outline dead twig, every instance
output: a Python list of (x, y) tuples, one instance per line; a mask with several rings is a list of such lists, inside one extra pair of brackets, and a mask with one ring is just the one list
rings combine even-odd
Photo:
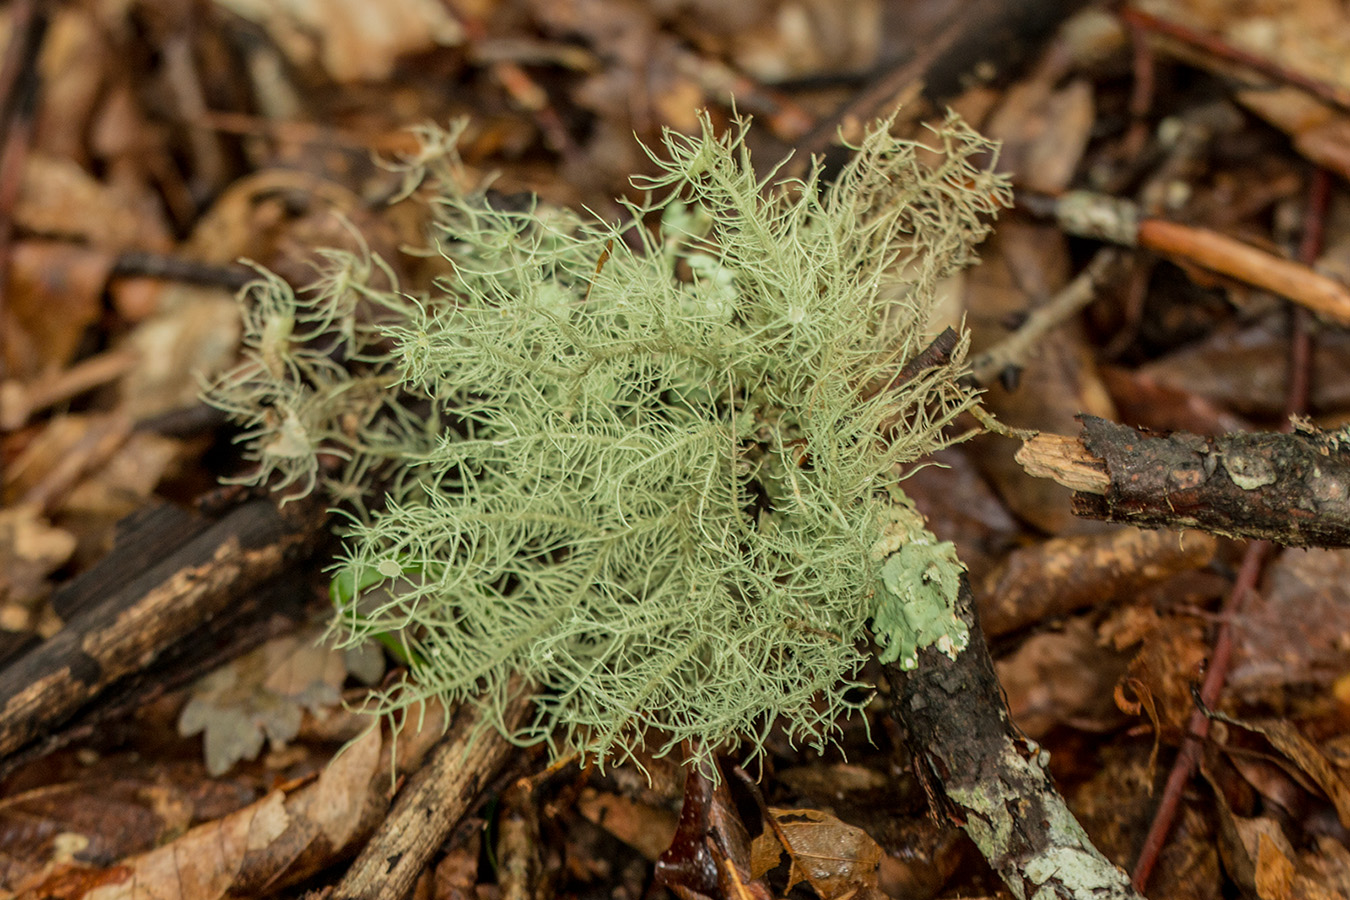
[(1350, 323), (1350, 289), (1338, 281), (1314, 271), (1307, 263), (1285, 259), (1214, 231), (1154, 218), (1142, 218), (1134, 203), (1090, 192), (1070, 192), (1050, 202), (1049, 208), (1063, 229), (1073, 235), (1096, 238), (1128, 246), (1138, 246), (1271, 292), (1342, 323)]
[(1113, 249), (1100, 250), (1083, 272), (1047, 302), (1033, 310), (1022, 325), (1013, 333), (985, 352), (973, 358), (970, 363), (970, 376), (977, 384), (988, 385), (1010, 367), (1021, 367), (1045, 334), (1072, 318), (1093, 301), (1100, 286), (1111, 279), (1121, 260), (1121, 254)]
[(1075, 490), (1073, 503), (1075, 515), (1150, 528), (1197, 528), (1215, 534), (1237, 538), (1264, 539), (1288, 546), (1350, 547), (1350, 445), (1340, 433), (1301, 431), (1288, 434), (1235, 434), (1212, 438), (1181, 432), (1165, 435), (1147, 433), (1095, 417), (1083, 416), (1083, 433), (1078, 439), (1044, 433), (1024, 443), (1016, 458), (1030, 474), (1050, 478)]
[(112, 350), (86, 359), (69, 368), (29, 383), (13, 380), (0, 382), (0, 431), (13, 431), (26, 425), (32, 416), (49, 408), (71, 400), (88, 391), (117, 380), (135, 367), (139, 358), (136, 353), (128, 350)]
[(1278, 82), (1293, 86), (1350, 113), (1350, 92), (1338, 86), (1309, 76), (1266, 57), (1239, 48), (1215, 35), (1155, 16), (1133, 7), (1128, 7), (1121, 11), (1122, 20), (1132, 28), (1180, 42), (1189, 47), (1228, 63), (1232, 63)]
[[(477, 713), (465, 708), (459, 714), (450, 735), (436, 747), (428, 761), (412, 776), (400, 792), (393, 807), (365, 848), (329, 896), (333, 900), (366, 900), (406, 896), (432, 856), (465, 814), (469, 812), (515, 749), (494, 726), (484, 727)], [(501, 725), (510, 731), (522, 722), (531, 705), (527, 691), (522, 691), (505, 713)]]

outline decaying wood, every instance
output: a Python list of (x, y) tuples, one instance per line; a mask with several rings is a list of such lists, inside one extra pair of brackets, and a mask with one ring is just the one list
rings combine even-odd
[(256, 586), (189, 635), (164, 649), (153, 665), (122, 678), (58, 727), (46, 730), (17, 751), (0, 759), (0, 777), (6, 777), (34, 761), (69, 746), (87, 742), (105, 744), (134, 727), (135, 715), (169, 693), (185, 687), (210, 672), (265, 643), (299, 627), (307, 618), (301, 603), (311, 590), (302, 573), (291, 571)]
[[(405, 897), (431, 858), (462, 818), (469, 812), (515, 749), (494, 726), (482, 727), (475, 712), (462, 709), (448, 737), (433, 750), (431, 756), (401, 790), (391, 811), (354, 863), (329, 896), (331, 900), (370, 900)], [(519, 726), (531, 705), (524, 691), (504, 714), (501, 727), (509, 731)]]
[(1078, 438), (1051, 433), (1039, 433), (1025, 441), (1015, 458), (1031, 476), (1051, 479), (1075, 491), (1103, 495), (1110, 487), (1111, 481), (1102, 460), (1088, 453)]
[[(1017, 457), (1029, 473), (1050, 477), (1075, 489), (1074, 512), (1080, 516), (1147, 527), (1194, 528), (1233, 538), (1263, 539), (1289, 546), (1350, 547), (1350, 441), (1344, 433), (1299, 430), (1286, 434), (1235, 434), (1212, 438), (1181, 432), (1165, 435), (1143, 432), (1095, 417), (1083, 416), (1083, 433), (1077, 440), (1044, 435), (1024, 444)], [(1079, 475), (1088, 470), (1105, 477), (1100, 490)]]
[(173, 504), (160, 503), (135, 512), (118, 522), (113, 548), (105, 557), (57, 589), (51, 599), (53, 610), (63, 621), (69, 622), (80, 614), (97, 606), (124, 585), (129, 584), (158, 563), (171, 557), (187, 543), (212, 525), (212, 520)]
[(921, 778), (947, 815), (962, 825), (1016, 898), (1079, 900), (1140, 897), (1124, 873), (1095, 849), (1048, 776), (1043, 752), (1019, 739), (1007, 711), (983, 634), (974, 621), (974, 600), (963, 577), (958, 611), (970, 630), (970, 645), (951, 659), (933, 646), (920, 651), (917, 668), (907, 672), (894, 663), (888, 667), (893, 714), (906, 728), (907, 742)]
[[(270, 500), (256, 500), (240, 506), (191, 537), (168, 556), (117, 583), (104, 574), (91, 575), (74, 607), (83, 607), (55, 636), (24, 654), (0, 672), (0, 756), (6, 756), (70, 718), (78, 710), (119, 679), (147, 667), (178, 640), (221, 612), (244, 594), (282, 571), (284, 566), (312, 546), (327, 519), (312, 504), (297, 503), (280, 512)], [(109, 592), (93, 604), (87, 584), (105, 584)], [(114, 557), (107, 565), (117, 567)]]

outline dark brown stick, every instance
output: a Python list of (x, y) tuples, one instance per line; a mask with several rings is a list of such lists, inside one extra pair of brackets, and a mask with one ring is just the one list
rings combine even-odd
[(983, 634), (975, 623), (970, 587), (963, 576), (957, 609), (970, 632), (969, 646), (951, 658), (933, 646), (920, 651), (917, 668), (906, 672), (893, 663), (886, 670), (892, 686), (892, 713), (906, 730), (908, 745), (921, 778), (947, 814), (964, 827), (999, 876), (1021, 897), (1111, 900), (1139, 897), (1125, 875), (1094, 848), (1050, 779), (1038, 749), (1019, 738), (1009, 716)]
[[(459, 713), (448, 737), (434, 750), (425, 764), (409, 779), (379, 829), (330, 895), (331, 900), (370, 900), (405, 897), (432, 856), (498, 773), (515, 749), (494, 726), (482, 727), (476, 713), (466, 707)], [(502, 724), (507, 730), (519, 726), (530, 706), (527, 691), (522, 693), (503, 716)]]
[(178, 256), (139, 250), (127, 250), (120, 253), (114, 263), (110, 276), (116, 278), (146, 277), (192, 284), (216, 286), (232, 291), (238, 291), (259, 276), (256, 271), (242, 264), (215, 264)]
[(114, 682), (151, 664), (170, 645), (221, 611), (245, 592), (281, 571), (286, 563), (304, 551), (319, 534), (326, 519), (312, 504), (296, 503), (281, 512), (268, 500), (258, 500), (238, 507), (168, 556), (73, 618), (60, 632), (0, 671), (0, 756), (8, 755), (65, 720)]
[[(1204, 709), (1217, 707), (1230, 668), (1233, 646), (1233, 623), (1242, 612), (1249, 596), (1253, 595), (1271, 549), (1269, 541), (1255, 541), (1247, 547), (1239, 575), (1221, 610), (1210, 665), (1200, 692), (1201, 708), (1194, 710), (1189, 718), (1186, 738), (1170, 773), (1152, 823), (1132, 873), (1132, 882), (1141, 892), (1145, 888), (1177, 815), (1185, 788), (1190, 781), (1200, 760), (1202, 746), (1209, 733), (1210, 720)], [(1291, 332), (1286, 413), (1291, 417), (1306, 412), (1310, 382), (1311, 336), (1306, 309), (1291, 307), (1293, 325)], [(1311, 180), (1299, 259), (1310, 266), (1322, 253), (1330, 196), (1331, 178), (1326, 169), (1318, 169)]]
[(1249, 596), (1254, 590), (1271, 547), (1269, 542), (1257, 541), (1250, 544), (1245, 554), (1239, 576), (1221, 609), (1221, 623), (1216, 636), (1209, 666), (1199, 695), (1206, 709), (1195, 708), (1189, 717), (1186, 735), (1163, 790), (1159, 804), (1132, 873), (1132, 882), (1138, 890), (1143, 891), (1160, 855), (1177, 814), (1186, 788), (1197, 767), (1210, 727), (1210, 718), (1205, 710), (1217, 704), (1231, 664), (1233, 645), (1231, 622), (1241, 612)]
[(1025, 443), (1016, 457), (1028, 472), (1075, 488), (1074, 511), (1080, 516), (1147, 527), (1194, 528), (1229, 537), (1263, 539), (1289, 546), (1350, 547), (1350, 442), (1343, 434), (1300, 431), (1287, 434), (1236, 434), (1210, 438), (1182, 432), (1165, 435), (1142, 432), (1098, 418), (1084, 416), (1084, 433), (1076, 440), (1058, 435), (1041, 435)]

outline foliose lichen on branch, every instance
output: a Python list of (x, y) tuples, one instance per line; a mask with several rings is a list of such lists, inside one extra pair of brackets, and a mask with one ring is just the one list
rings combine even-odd
[[(619, 225), (544, 206), (502, 209), (484, 189), (459, 189), (451, 136), (428, 132), (428, 152), (403, 166), (410, 185), (435, 184), (435, 245), (454, 273), (423, 297), (372, 287), (381, 267), (367, 257), (334, 254), (325, 280), (299, 298), (277, 279), (264, 277), (248, 294), (246, 360), (214, 386), (209, 396), (243, 422), (253, 481), (324, 486), (355, 505), (335, 583), (335, 629), (351, 644), (382, 634), (409, 664), (408, 679), (383, 697), (390, 710), (430, 697), (478, 702), (499, 713), (518, 683), (534, 685), (537, 715), (514, 739), (541, 740), (610, 760), (654, 737), (661, 753), (690, 738), (706, 749), (747, 737), (755, 750), (776, 721), (794, 738), (819, 744), (835, 729), (864, 658), (869, 618), (887, 659), (909, 659), (932, 643), (956, 653), (966, 635), (952, 608), (959, 563), (894, 487), (902, 468), (945, 444), (944, 428), (975, 399), (959, 382), (966, 340), (947, 361), (895, 382), (926, 342), (938, 281), (968, 263), (994, 212), (1008, 201), (1007, 184), (983, 165), (993, 147), (953, 117), (935, 132), (930, 153), (875, 126), (837, 179), (776, 180), (754, 173), (740, 127), (718, 137), (706, 117), (697, 136), (667, 135), (644, 201)], [(358, 498), (377, 477), (388, 495), (368, 512)], [(320, 452), (348, 460), (340, 474), (324, 474)]]

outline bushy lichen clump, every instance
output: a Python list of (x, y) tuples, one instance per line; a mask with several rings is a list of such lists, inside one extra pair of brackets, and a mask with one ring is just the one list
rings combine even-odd
[[(392, 635), (409, 665), (408, 681), (386, 696), (392, 707), (432, 696), (502, 708), (513, 683), (534, 685), (537, 715), (518, 739), (549, 739), (603, 758), (622, 754), (644, 735), (666, 750), (691, 737), (707, 748), (782, 723), (792, 736), (817, 742), (830, 732), (860, 664), (867, 620), (878, 611), (892, 658), (938, 640), (955, 649), (965, 636), (951, 610), (956, 563), (948, 545), (936, 545), (911, 507), (884, 499), (900, 467), (943, 444), (942, 430), (973, 398), (956, 383), (964, 342), (953, 359), (896, 383), (903, 367), (924, 345), (937, 282), (969, 259), (991, 213), (1008, 198), (1003, 182), (975, 163), (988, 144), (953, 119), (939, 132), (933, 166), (918, 162), (919, 148), (874, 129), (837, 180), (824, 186), (816, 176), (775, 186), (752, 170), (740, 134), (668, 135), (650, 200), (621, 226), (552, 209), (502, 210), (484, 192), (451, 190), (453, 159), (432, 154), (411, 175), (441, 174), (435, 242), (453, 267), (440, 292), (415, 300), (369, 287), (355, 259), (302, 302), (269, 279), (251, 321), (253, 359), (216, 388), (216, 401), (246, 418), (258, 479), (314, 480), (316, 450), (334, 450), (352, 461), (335, 486), (349, 496), (365, 472), (384, 471), (392, 487), (381, 510), (355, 515), (337, 581), (338, 627), (352, 641)], [(345, 375), (333, 378), (340, 344)]]

